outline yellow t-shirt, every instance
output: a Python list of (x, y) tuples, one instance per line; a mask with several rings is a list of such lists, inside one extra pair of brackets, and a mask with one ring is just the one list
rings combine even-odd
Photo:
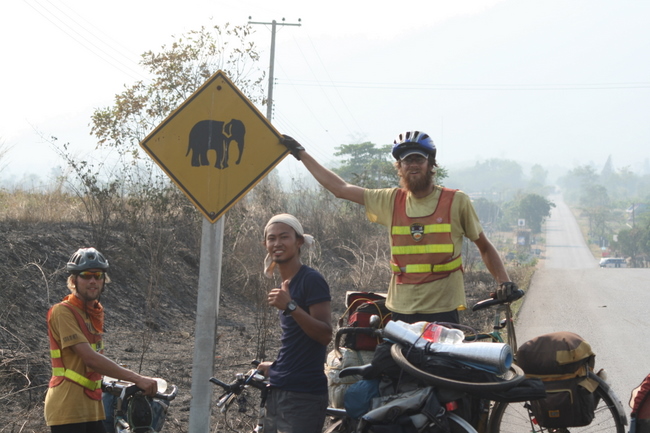
[[(61, 384), (53, 388), (48, 388), (45, 400), (45, 407), (44, 412), (47, 426), (97, 421), (105, 419), (105, 415), (102, 402), (91, 399), (85, 395), (83, 387), (68, 380), (64, 380)], [(60, 344), (62, 360), (65, 367), (81, 373), (85, 373), (86, 368), (80, 357), (75, 354), (71, 347), (76, 344), (88, 342), (72, 312), (65, 306), (55, 304), (48, 325), (52, 332), (54, 339)], [(89, 320), (84, 320), (92, 333), (94, 330)], [(77, 310), (83, 317), (88, 318), (83, 311)]]
[[(445, 312), (455, 310), (459, 308), (464, 309), (466, 303), (462, 271), (452, 272), (448, 277), (428, 283), (415, 285), (403, 284), (397, 285), (393, 274), (390, 282), (386, 305), (392, 311), (404, 314), (410, 314), (421, 313), (425, 314)], [(468, 196), (463, 191), (456, 191), (451, 208), (451, 233), (455, 257), (462, 251), (463, 237), (475, 241), (483, 230), (477, 215)], [(397, 187), (388, 189), (365, 189), (364, 196), (366, 215), (370, 221), (389, 227), (389, 237), (392, 245), (392, 240), (390, 236), (395, 198)], [(421, 199), (417, 199), (408, 193), (406, 203), (406, 214), (410, 217), (420, 217), (430, 215), (435, 211), (441, 193), (442, 187), (436, 186), (431, 194)]]

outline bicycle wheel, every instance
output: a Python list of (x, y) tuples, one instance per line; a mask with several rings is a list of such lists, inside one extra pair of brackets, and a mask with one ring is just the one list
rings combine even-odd
[(512, 364), (509, 370), (503, 377), (503, 381), (491, 382), (468, 382), (456, 380), (441, 376), (438, 376), (420, 369), (411, 364), (403, 353), (402, 348), (399, 344), (394, 344), (391, 348), (391, 356), (400, 367), (408, 373), (430, 385), (467, 392), (498, 392), (507, 391), (522, 382), (526, 378), (522, 369), (514, 364)]
[[(451, 433), (477, 433), (473, 426), (467, 421), (458, 415), (453, 413), (449, 413), (448, 417), (450, 428)], [(433, 431), (439, 431), (438, 429)]]
[(356, 425), (356, 420), (351, 419), (346, 417), (342, 418), (338, 418), (327, 416), (324, 424), (323, 433), (351, 433), (355, 431)]
[(260, 404), (261, 398), (259, 390), (252, 388), (245, 388), (233, 401), (228, 407), (224, 414), (224, 419), (226, 427), (231, 431), (245, 433), (252, 432), (257, 425), (260, 411)]
[(489, 433), (519, 433), (523, 432), (534, 433), (546, 432), (569, 433), (594, 433), (598, 432), (607, 433), (625, 433), (625, 428), (620, 418), (614, 402), (611, 397), (602, 387), (598, 387), (594, 393), (596, 398), (597, 404), (593, 421), (588, 426), (579, 427), (546, 429), (538, 425), (529, 409), (531, 403), (525, 402), (518, 402), (514, 403), (498, 402), (493, 407), (489, 422)]

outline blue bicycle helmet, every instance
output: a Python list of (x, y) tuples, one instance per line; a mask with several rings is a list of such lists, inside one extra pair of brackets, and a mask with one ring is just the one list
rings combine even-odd
[(70, 258), (66, 266), (67, 272), (76, 273), (90, 269), (100, 269), (106, 271), (109, 267), (109, 263), (101, 253), (94, 248), (82, 248), (76, 251)]
[(435, 144), (428, 134), (420, 131), (405, 131), (407, 132), (400, 133), (394, 141), (392, 149), (392, 154), (396, 160), (400, 160), (412, 154), (419, 154), (425, 157), (431, 156), (435, 159), (436, 151)]

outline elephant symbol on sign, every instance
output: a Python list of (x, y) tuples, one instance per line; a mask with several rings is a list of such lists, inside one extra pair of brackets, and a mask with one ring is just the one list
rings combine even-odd
[(224, 169), (228, 167), (229, 155), (229, 149), (232, 142), (236, 142), (239, 154), (235, 164), (240, 164), (244, 149), (244, 145), (245, 127), (242, 121), (237, 119), (233, 119), (225, 125), (223, 121), (207, 120), (203, 120), (196, 123), (192, 128), (189, 135), (188, 149), (186, 155), (187, 157), (192, 151), (191, 164), (194, 167), (209, 165), (208, 154), (209, 150), (216, 150), (216, 160), (214, 167), (220, 169)]

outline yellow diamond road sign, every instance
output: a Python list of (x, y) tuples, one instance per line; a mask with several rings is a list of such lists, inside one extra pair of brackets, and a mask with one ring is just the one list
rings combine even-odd
[(267, 120), (228, 78), (222, 71), (218, 71), (140, 143), (144, 149), (207, 218), (213, 223), (240, 199), (281, 161), (289, 151), (280, 143), (281, 136)]

